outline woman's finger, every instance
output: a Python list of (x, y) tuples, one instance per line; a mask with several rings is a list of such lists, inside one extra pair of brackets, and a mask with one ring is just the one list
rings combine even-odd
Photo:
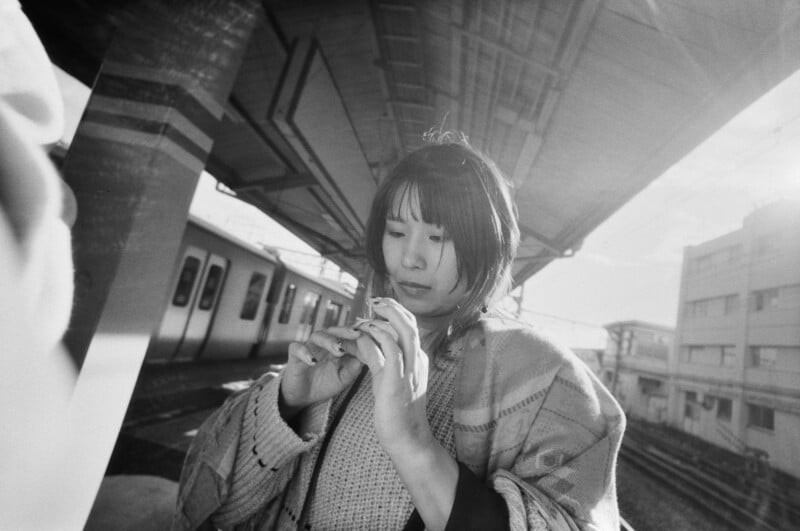
[(324, 331), (339, 339), (335, 342), (336, 351), (332, 353), (338, 357), (348, 354), (352, 354), (357, 350), (356, 341), (361, 335), (361, 332), (355, 330), (351, 327), (330, 327)]
[(289, 344), (288, 351), (289, 357), (294, 358), (309, 366), (315, 366), (318, 360), (312, 354), (309, 348), (305, 344), (293, 342)]
[(385, 331), (390, 334), (395, 342), (399, 341), (399, 334), (392, 326), (388, 321), (381, 319), (368, 319), (358, 318), (353, 328), (353, 329), (361, 331), (362, 326), (372, 323)]
[(406, 373), (406, 371), (413, 371), (413, 364), (409, 365), (405, 361), (402, 349), (395, 340), (394, 336), (385, 330), (375, 322), (370, 322), (365, 324), (362, 328), (377, 345), (385, 358), (385, 364), (388, 369), (402, 378)]
[(385, 359), (383, 354), (374, 340), (368, 334), (361, 334), (356, 341), (356, 347), (353, 355), (369, 368), (370, 372), (374, 375), (378, 374), (383, 370), (385, 363)]
[(331, 327), (326, 329), (325, 332), (341, 339), (347, 340), (354, 341), (360, 336), (360, 332), (356, 331), (351, 327), (340, 327)]
[(372, 306), (375, 313), (388, 320), (391, 325), (397, 330), (399, 337), (399, 343), (402, 348), (406, 369), (410, 371), (416, 371), (416, 353), (420, 349), (419, 334), (416, 324), (416, 320), (413, 315), (395, 300), (388, 298), (377, 298), (372, 300)]
[(416, 329), (416, 316), (395, 299), (388, 297), (375, 297), (370, 300), (370, 304), (372, 304), (373, 308), (377, 307), (382, 308), (391, 309), (397, 313), (401, 318), (412, 326), (412, 328)]
[[(319, 330), (312, 333), (307, 342), (308, 343), (324, 349), (336, 357), (340, 357), (348, 352), (345, 346), (345, 339), (342, 337), (338, 337), (328, 330)], [(353, 342), (357, 336), (352, 338)]]

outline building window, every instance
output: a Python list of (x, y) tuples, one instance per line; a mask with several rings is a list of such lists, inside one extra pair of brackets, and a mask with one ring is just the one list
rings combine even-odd
[(172, 305), (180, 307), (184, 307), (188, 304), (200, 266), (200, 259), (189, 255), (185, 260), (172, 301)]
[(292, 308), (296, 292), (296, 284), (289, 284), (286, 288), (282, 305), (281, 310), (279, 316), (278, 322), (284, 324), (288, 323), (290, 318)]
[(775, 367), (778, 355), (778, 349), (774, 347), (752, 346), (750, 348), (750, 367), (770, 368)]
[(212, 265), (209, 270), (198, 307), (201, 310), (209, 310), (213, 305), (222, 280), (223, 270), (221, 266), (217, 265)]
[(774, 409), (753, 404), (747, 404), (748, 410), (748, 426), (760, 428), (772, 431), (774, 431)]
[(638, 382), (641, 393), (645, 395), (660, 395), (663, 390), (663, 382), (656, 379), (639, 376), (638, 378)]
[(692, 392), (685, 392), (685, 398), (684, 417), (696, 420), (700, 419), (700, 405), (697, 400), (697, 393), (692, 391)]
[(711, 317), (716, 317), (733, 314), (739, 309), (739, 297), (736, 293), (728, 296), (686, 302), (686, 318)]
[(722, 354), (723, 350), (723, 346), (711, 345), (702, 346), (696, 345), (691, 345), (687, 347), (686, 361), (691, 364), (698, 364), (715, 366), (719, 366), (723, 364), (723, 359)]
[(637, 344), (636, 355), (640, 357), (647, 357), (667, 360), (669, 349), (667, 345), (658, 343), (649, 342), (647, 343), (641, 342)]
[(311, 292), (306, 294), (304, 301), (303, 309), (299, 320), (300, 324), (312, 324), (315, 322), (321, 298), (319, 294)]
[(256, 315), (266, 282), (266, 275), (254, 271), (251, 277), (240, 314), (240, 319), (245, 320), (254, 320)]
[(735, 346), (731, 345), (725, 345), (721, 347), (722, 353), (722, 365), (725, 366), (731, 367), (736, 365), (736, 351)]
[(738, 311), (739, 305), (739, 298), (738, 294), (729, 295), (724, 298), (724, 315), (730, 315)]
[(725, 398), (717, 398), (717, 419), (724, 421), (730, 421), (732, 418), (732, 400)]
[(702, 300), (694, 301), (690, 302), (690, 308), (689, 315), (694, 318), (699, 317), (704, 317), (708, 315), (709, 311), (709, 300)]
[(773, 288), (764, 290), (754, 291), (752, 294), (751, 310), (754, 312), (759, 312), (768, 310), (777, 306), (779, 294), (778, 288)]
[(342, 304), (337, 303), (333, 301), (328, 301), (326, 312), (323, 325), (324, 328), (337, 325), (342, 309)]

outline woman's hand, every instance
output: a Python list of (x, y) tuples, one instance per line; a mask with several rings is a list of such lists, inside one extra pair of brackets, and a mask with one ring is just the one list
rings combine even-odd
[(358, 355), (369, 368), (372, 377), (375, 406), (375, 427), (379, 443), (387, 453), (406, 488), (427, 529), (436, 530), (445, 528), (452, 510), (459, 473), (458, 464), (435, 438), (428, 423), (426, 411), (429, 361), (426, 353), (421, 349), (419, 333), (415, 317), (395, 300), (387, 298), (371, 299), (373, 311), (389, 323), (364, 323), (358, 328), (366, 333), (357, 340)]
[(297, 412), (310, 405), (331, 398), (354, 382), (362, 366), (361, 360), (348, 353), (356, 349), (355, 341), (362, 335), (353, 329), (340, 327), (332, 327), (325, 330), (315, 331), (305, 343), (290, 343), (288, 351), (288, 361), (281, 378), (280, 398), (281, 414), (288, 422)]
[(375, 427), (378, 441), (391, 457), (428, 448), (435, 442), (426, 415), (426, 396), (428, 381), (428, 355), (421, 349), (420, 339), (415, 317), (395, 300), (388, 298), (371, 299), (372, 308), (377, 315), (385, 319), (398, 338), (384, 328), (386, 324), (363, 323), (358, 328), (366, 334), (357, 340), (358, 355), (371, 371), (375, 408)]

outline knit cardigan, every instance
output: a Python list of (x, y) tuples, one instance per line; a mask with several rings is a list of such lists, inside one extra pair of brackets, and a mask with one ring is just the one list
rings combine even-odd
[[(459, 354), (452, 413), (457, 459), (503, 497), (509, 512), (509, 527), (513, 530), (542, 529), (619, 530), (615, 478), (616, 458), (626, 423), (619, 405), (586, 366), (568, 350), (548, 341), (527, 326), (512, 320), (491, 317), (482, 319), (480, 333), (468, 335), (466, 346)], [(203, 424), (189, 451), (181, 478), (174, 529), (194, 529), (226, 504), (234, 476), (241, 473), (293, 474), (292, 468), (273, 466), (243, 471), (237, 454), (242, 434), (242, 421), (255, 390), (234, 396)], [(300, 448), (286, 448), (286, 456), (314, 447), (325, 428), (329, 407), (311, 407), (297, 430), (306, 440), (298, 439)], [(255, 501), (251, 507), (235, 516), (240, 523), (256, 517), (269, 521), (274, 515), (265, 514)], [(227, 527), (235, 522), (214, 520), (219, 525)], [(288, 479), (276, 477), (282, 483)]]

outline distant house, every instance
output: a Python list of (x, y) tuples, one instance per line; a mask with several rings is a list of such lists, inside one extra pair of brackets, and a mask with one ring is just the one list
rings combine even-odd
[(636, 320), (605, 324), (608, 335), (607, 345), (602, 357), (601, 372), (601, 379), (618, 400), (628, 416), (655, 422), (665, 422), (667, 418), (669, 381), (669, 357), (672, 347), (674, 332), (672, 328)]

